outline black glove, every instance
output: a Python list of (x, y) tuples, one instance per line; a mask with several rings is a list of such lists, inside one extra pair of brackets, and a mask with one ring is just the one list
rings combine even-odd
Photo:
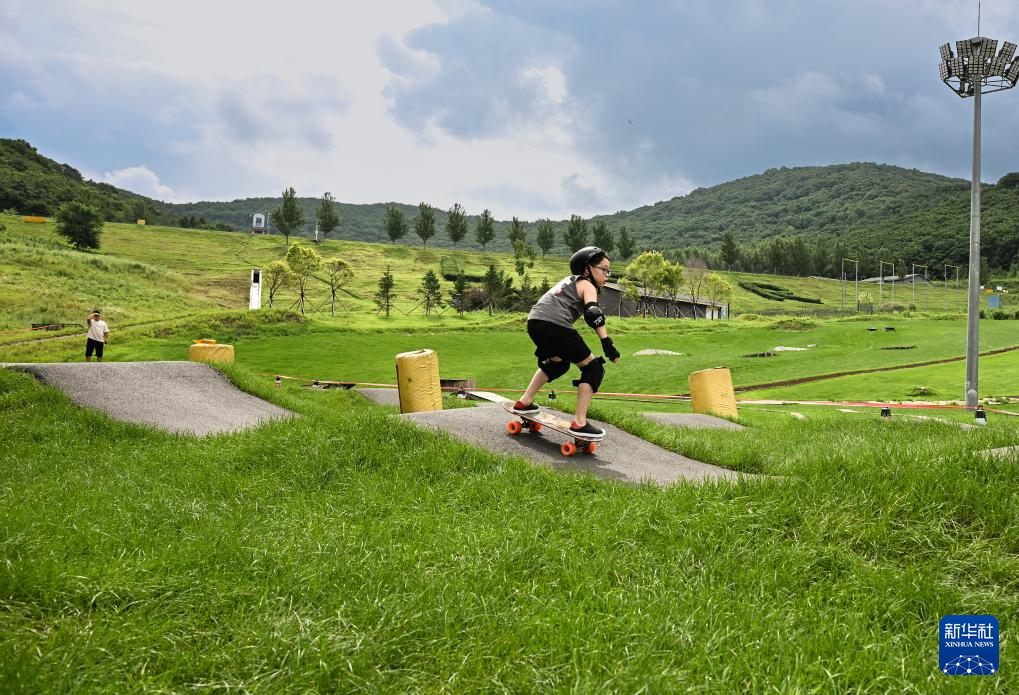
[(614, 346), (612, 339), (609, 337), (601, 338), (601, 343), (604, 355), (609, 359), (613, 361), (617, 360), (622, 356)]

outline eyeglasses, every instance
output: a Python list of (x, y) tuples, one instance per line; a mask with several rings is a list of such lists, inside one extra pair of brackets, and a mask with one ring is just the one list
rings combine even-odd
[(611, 274), (611, 270), (607, 267), (601, 266), (590, 266), (593, 268), (600, 270), (604, 273), (605, 277), (610, 277), (612, 273)]

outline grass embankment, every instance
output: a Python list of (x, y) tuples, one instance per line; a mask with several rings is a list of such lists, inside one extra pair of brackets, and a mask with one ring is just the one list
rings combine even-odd
[(744, 432), (677, 431), (638, 419), (626, 405), (600, 404), (597, 413), (689, 456), (772, 477), (739, 484), (630, 488), (498, 457), (397, 421), (345, 391), (311, 392), (288, 385), (279, 390), (239, 369), (231, 374), (242, 386), (305, 417), (238, 434), (198, 440), (119, 423), (78, 407), (25, 375), (0, 370), (4, 484), (0, 496), (0, 637), (2, 681), (9, 692), (231, 689), (267, 692), (452, 690), (668, 691), (1003, 692), (1009, 673), (972, 680), (945, 677), (937, 671), (937, 620), (948, 613), (991, 613), (1005, 626), (1016, 621), (1019, 533), (1015, 460), (980, 460), (973, 451), (1014, 442), (1019, 431), (1008, 421), (971, 433), (937, 423), (822, 414), (800, 423), (783, 414), (748, 411)]
[[(71, 250), (55, 232), (53, 223), (26, 223), (16, 216), (0, 216), (7, 229), (0, 236), (0, 330), (24, 329), (32, 323), (54, 322), (81, 323), (91, 306), (100, 304), (109, 319), (122, 324), (175, 318), (214, 309), (247, 307), (250, 271), (282, 257), (285, 250), (283, 238), (176, 228), (108, 223), (103, 229), (100, 252), (82, 253)], [(516, 279), (512, 255), (425, 248), (405, 244), (389, 245), (327, 240), (315, 247), (325, 256), (339, 255), (352, 264), (356, 278), (340, 295), (339, 310), (371, 321), (377, 312), (372, 297), (382, 273), (389, 267), (394, 274), (397, 299), (393, 316), (402, 317), (420, 302), (416, 291), (426, 270), (439, 272), (442, 259), (456, 260), (468, 275), (482, 276), (491, 263)], [(761, 312), (838, 309), (842, 306), (841, 285), (837, 280), (783, 277), (732, 273), (733, 294), (731, 304), (733, 314)], [(781, 285), (799, 296), (822, 299), (822, 304), (769, 300), (740, 288), (739, 280)], [(568, 272), (565, 257), (538, 258), (529, 273), (535, 286), (545, 278), (554, 283)], [(324, 285), (313, 282), (310, 298), (314, 308), (328, 312), (328, 292)], [(949, 311), (965, 311), (965, 289), (949, 290)], [(286, 288), (276, 298), (277, 307), (288, 308), (297, 300), (294, 288)], [(941, 291), (932, 286), (930, 309), (937, 312), (944, 307)], [(453, 283), (441, 281), (447, 297)], [(616, 271), (625, 273), (625, 264), (616, 263)], [(268, 291), (263, 291), (263, 303), (268, 304)]]

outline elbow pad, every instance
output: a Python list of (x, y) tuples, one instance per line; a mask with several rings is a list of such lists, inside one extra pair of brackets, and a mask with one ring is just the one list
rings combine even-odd
[(593, 328), (604, 326), (605, 322), (605, 317), (599, 306), (596, 302), (588, 302), (584, 308), (584, 317), (587, 324)]

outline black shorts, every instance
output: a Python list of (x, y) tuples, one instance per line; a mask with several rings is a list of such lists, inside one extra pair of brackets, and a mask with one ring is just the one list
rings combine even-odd
[(97, 358), (103, 358), (104, 342), (88, 338), (86, 343), (85, 356), (87, 357), (91, 357), (94, 351)]
[(566, 327), (540, 320), (532, 319), (527, 322), (528, 335), (536, 346), (535, 355), (540, 361), (553, 357), (558, 357), (566, 362), (577, 363), (582, 361), (592, 354), (591, 350), (577, 331), (571, 327)]

